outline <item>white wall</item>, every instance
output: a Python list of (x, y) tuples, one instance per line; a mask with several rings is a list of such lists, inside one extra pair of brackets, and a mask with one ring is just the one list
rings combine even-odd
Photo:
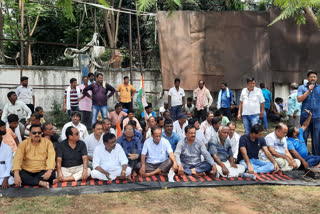
[[(24, 68), (22, 75), (29, 77), (29, 83), (34, 89), (36, 101), (36, 106), (42, 106), (45, 111), (51, 111), (52, 103), (55, 99), (62, 104), (63, 102), (63, 96), (64, 90), (69, 84), (70, 78), (76, 78), (80, 83), (81, 73), (78, 68), (68, 67), (53, 67), (33, 66), (28, 68)], [(20, 83), (20, 68), (15, 66), (0, 66), (0, 109), (8, 102), (7, 95), (8, 92), (14, 90)], [(162, 90), (162, 80), (160, 71), (156, 70), (144, 70), (144, 78), (145, 88), (147, 95), (147, 99), (153, 103), (153, 105), (159, 105), (163, 102), (160, 98)], [(123, 82), (123, 76), (130, 76), (129, 69), (111, 70), (101, 71), (104, 75), (104, 81), (107, 81), (111, 85), (116, 88), (119, 84)], [(137, 91), (140, 85), (140, 72), (134, 70), (133, 75), (133, 84)], [(109, 100), (108, 104), (112, 110), (116, 102), (115, 96)]]

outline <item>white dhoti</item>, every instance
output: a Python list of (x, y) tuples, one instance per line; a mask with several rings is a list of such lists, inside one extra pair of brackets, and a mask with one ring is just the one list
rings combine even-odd
[[(105, 174), (104, 174), (99, 171), (94, 169), (94, 170), (91, 171), (91, 177), (95, 179), (104, 180), (108, 180), (108, 179)], [(109, 173), (109, 177), (113, 180), (117, 179), (116, 178), (116, 177), (121, 176), (122, 168), (121, 166), (119, 169), (111, 171), (109, 171), (105, 169), (103, 169)], [(129, 167), (127, 167), (126, 170), (126, 176), (129, 176), (131, 173), (132, 169)]]
[[(14, 179), (13, 176), (10, 176), (8, 180), (8, 184), (11, 185), (15, 184), (14, 183)], [(1, 186), (5, 177), (0, 177), (0, 186)]]
[[(238, 177), (239, 175), (240, 174), (245, 172), (245, 167), (243, 165), (237, 164), (237, 168), (232, 167), (229, 161), (225, 161), (227, 162), (223, 162), (224, 166), (228, 169), (229, 173), (228, 177)], [(219, 174), (219, 175), (223, 177), (227, 177), (227, 176), (223, 174), (222, 169), (222, 167), (218, 165), (216, 165), (217, 169), (217, 171)]]

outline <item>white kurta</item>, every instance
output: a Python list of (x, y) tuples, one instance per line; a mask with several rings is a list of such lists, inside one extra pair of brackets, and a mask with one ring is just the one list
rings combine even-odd
[[(91, 177), (96, 179), (103, 180), (108, 180), (106, 176), (102, 173), (97, 170), (94, 169), (99, 166), (110, 174), (109, 177), (113, 180), (118, 176), (122, 175), (121, 174), (122, 169), (122, 165), (127, 164), (128, 164), (128, 160), (123, 149), (122, 149), (121, 145), (117, 144), (116, 145), (114, 149), (109, 153), (105, 148), (104, 144), (103, 144), (96, 147), (93, 154), (93, 170), (91, 173)], [(126, 175), (127, 176), (129, 176), (131, 172), (131, 168), (127, 166)]]
[[(13, 156), (12, 152), (11, 147), (2, 142), (0, 148), (0, 185), (2, 185), (2, 183), (5, 177), (9, 177), (8, 183), (11, 185), (14, 183), (14, 180), (12, 176), (10, 176), (10, 172), (12, 168)], [(4, 161), (4, 164), (1, 163)]]

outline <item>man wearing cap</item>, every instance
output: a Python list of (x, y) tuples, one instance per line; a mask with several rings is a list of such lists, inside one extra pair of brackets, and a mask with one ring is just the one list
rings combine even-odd
[(80, 140), (83, 140), (89, 135), (87, 130), (86, 126), (81, 123), (80, 122), (81, 118), (81, 114), (78, 112), (72, 112), (71, 117), (72, 120), (64, 125), (61, 134), (61, 139), (64, 140), (67, 138), (66, 135), (66, 129), (71, 126), (72, 126), (78, 129), (79, 133)]
[(184, 130), (185, 128), (188, 124), (187, 118), (185, 114), (181, 113), (179, 114), (178, 115), (177, 119), (173, 124), (173, 132), (177, 133), (180, 137), (180, 139), (184, 139), (185, 138), (185, 134)]

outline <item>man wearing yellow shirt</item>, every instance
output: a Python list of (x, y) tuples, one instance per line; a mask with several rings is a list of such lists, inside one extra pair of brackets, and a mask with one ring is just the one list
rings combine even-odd
[[(132, 99), (134, 96), (135, 92), (135, 88), (130, 84), (129, 83), (129, 78), (130, 77), (126, 76), (124, 78), (124, 83), (119, 85), (116, 90), (116, 96), (117, 100), (121, 103), (123, 108), (130, 110), (132, 109)], [(119, 98), (118, 92), (120, 92), (120, 96)]]
[(32, 125), (30, 129), (30, 137), (19, 144), (13, 162), (14, 181), (17, 186), (21, 187), (21, 185), (29, 185), (34, 186), (38, 185), (48, 189), (50, 187), (49, 184), (53, 184), (55, 177), (54, 168), (55, 170), (55, 151), (53, 145), (50, 140), (41, 137), (42, 131), (40, 125)]

